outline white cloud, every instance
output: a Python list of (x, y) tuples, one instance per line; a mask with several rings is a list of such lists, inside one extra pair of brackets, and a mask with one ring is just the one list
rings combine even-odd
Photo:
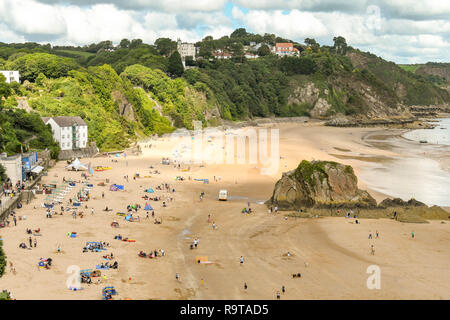
[(59, 8), (39, 3), (32, 0), (0, 0), (0, 21), (8, 25), (10, 29), (19, 33), (28, 34), (55, 35), (66, 33), (66, 24)]
[[(225, 0), (208, 1), (204, 0), (190, 1), (180, 0), (0, 0), (0, 42), (18, 42), (33, 41), (56, 44), (83, 45), (104, 40), (111, 40), (117, 43), (123, 38), (133, 39), (140, 38), (148, 44), (160, 37), (180, 38), (184, 41), (197, 41), (208, 35), (218, 38), (229, 34), (237, 27), (245, 27), (248, 31), (261, 34), (273, 33), (282, 37), (301, 42), (307, 37), (314, 37), (319, 43), (331, 45), (333, 36), (343, 35), (349, 44), (397, 62), (426, 61), (430, 60), (439, 61), (450, 60), (450, 1), (430, 0)], [(226, 3), (233, 3), (232, 17), (227, 16), (225, 9)], [(377, 10), (368, 13), (368, 8), (379, 8), (379, 16), (373, 15)]]
[(307, 12), (302, 12), (298, 10), (291, 10), (289, 13), (285, 14), (280, 10), (271, 11), (255, 10), (251, 10), (247, 13), (245, 13), (235, 7), (234, 6), (232, 13), (234, 18), (242, 21), (247, 26), (250, 31), (263, 34), (264, 33), (272, 33), (286, 38), (295, 39), (301, 39), (305, 37), (316, 37), (325, 36), (328, 31), (324, 24), (311, 13)]
[(191, 1), (179, 0), (36, 0), (42, 3), (53, 4), (69, 4), (83, 6), (101, 4), (114, 4), (116, 7), (131, 10), (140, 10), (145, 9), (176, 13), (195, 11), (217, 11), (222, 10), (228, 0), (195, 0)]

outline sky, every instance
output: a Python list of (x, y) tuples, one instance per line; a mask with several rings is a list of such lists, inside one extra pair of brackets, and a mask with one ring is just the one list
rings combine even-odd
[(348, 44), (364, 51), (369, 51), (386, 59), (398, 63), (450, 62), (450, 0), (225, 0), (0, 0), (0, 41), (5, 43), (30, 41), (55, 45), (84, 45), (105, 40), (112, 40), (115, 44), (124, 38), (131, 39), (140, 38), (146, 43), (152, 44), (157, 38), (166, 37), (191, 42), (198, 41), (208, 35), (219, 38), (240, 27), (246, 28), (248, 32), (263, 34), (270, 33), (302, 43), (306, 37), (313, 38), (321, 44), (332, 45), (333, 36), (344, 36)]

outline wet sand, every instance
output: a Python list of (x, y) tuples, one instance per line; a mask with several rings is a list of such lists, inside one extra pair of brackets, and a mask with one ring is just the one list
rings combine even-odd
[[(284, 171), (294, 169), (300, 161), (318, 159), (338, 161), (353, 165), (358, 176), (362, 174), (375, 163), (358, 159), (338, 159), (337, 154), (383, 158), (409, 157), (397, 149), (375, 147), (367, 136), (380, 129), (352, 128), (333, 128), (312, 124), (283, 124), (280, 128), (280, 164), (278, 172), (269, 176), (261, 175), (259, 165), (190, 165), (190, 172), (184, 172), (170, 165), (161, 165), (161, 158), (171, 155), (174, 146), (166, 138), (152, 141), (152, 148), (143, 148), (143, 155), (116, 158), (117, 164), (109, 158), (81, 159), (85, 164), (111, 166), (112, 170), (95, 173), (89, 180), (94, 186), (83, 219), (73, 219), (69, 212), (48, 220), (41, 205), (45, 196), (40, 194), (28, 205), (17, 211), (17, 215), (26, 216), (27, 220), (0, 230), (8, 260), (14, 263), (17, 273), (12, 274), (8, 265), (5, 275), (0, 280), (0, 288), (10, 290), (16, 299), (101, 299), (102, 286), (114, 285), (119, 293), (116, 299), (274, 299), (283, 284), (287, 292), (281, 299), (450, 299), (450, 269), (448, 264), (450, 253), (450, 223), (437, 221), (426, 224), (407, 224), (384, 219), (362, 219), (359, 226), (344, 218), (329, 218), (313, 219), (285, 218), (285, 213), (268, 214), (266, 206), (254, 202), (270, 198), (275, 183)], [(74, 292), (66, 288), (66, 268), (75, 264), (82, 269), (93, 268), (102, 261), (101, 255), (111, 253), (117, 258), (119, 269), (102, 272), (108, 277), (99, 284), (83, 285), (83, 290)], [(127, 222), (115, 212), (125, 211), (127, 205), (137, 203), (144, 207), (143, 190), (150, 187), (163, 197), (171, 196), (175, 199), (164, 209), (160, 202), (148, 201), (163, 224), (157, 225), (140, 210), (141, 222)], [(371, 264), (381, 267), (381, 290), (369, 290), (366, 285), (367, 269)], [(80, 180), (80, 172), (66, 172), (61, 161), (42, 182), (62, 181), (62, 177)], [(18, 249), (19, 243), (27, 240), (26, 228), (41, 228), (43, 236), (37, 237), (38, 247), (30, 250)], [(103, 253), (81, 253), (86, 241), (107, 241), (111, 247)], [(163, 248), (167, 256), (154, 259), (138, 258), (137, 252)], [(96, 185), (107, 178), (113, 183), (123, 184), (126, 190), (114, 192)], [(54, 260), (52, 270), (38, 269), (37, 264), (40, 257)], [(169, 194), (154, 188), (162, 183), (170, 183), (177, 192)], [(227, 189), (231, 200), (222, 203), (216, 200), (220, 189)], [(209, 185), (195, 180), (176, 181), (175, 176), (209, 179)], [(136, 239), (136, 243), (126, 243), (112, 239), (117, 234)], [(246, 215), (240, 212), (246, 206), (248, 197), (255, 214)], [(206, 257), (212, 264), (197, 264), (196, 256)], [(368, 240), (368, 233), (380, 231), (380, 239)], [(188, 247), (195, 238), (199, 238), (199, 248), (192, 250)], [(369, 188), (372, 195), (379, 201), (386, 196)], [(109, 225), (115, 219), (121, 224), (117, 230)], [(66, 234), (73, 231), (80, 237), (70, 239)], [(370, 247), (373, 243), (377, 254), (370, 256)], [(151, 174), (150, 164), (162, 174)], [(302, 273), (300, 280), (292, 278), (293, 273)], [(102, 211), (106, 205), (114, 211), (107, 213)], [(360, 187), (367, 187), (367, 183), (360, 178)], [(175, 273), (180, 273), (181, 282), (175, 280)], [(244, 265), (239, 264), (239, 256), (244, 256)], [(202, 190), (206, 194), (202, 202), (199, 197)], [(59, 243), (63, 252), (55, 253)], [(214, 181), (214, 176), (221, 176), (221, 181)], [(410, 235), (413, 230), (417, 236), (414, 240)], [(122, 177), (128, 173), (129, 183)], [(90, 212), (91, 206), (96, 210), (93, 216)], [(141, 178), (132, 178), (137, 171)], [(73, 193), (81, 189), (78, 183)], [(208, 213), (213, 217), (208, 224)], [(213, 230), (212, 221), (218, 226)], [(244, 281), (249, 289), (244, 290)], [(105, 199), (100, 198), (105, 191)]]

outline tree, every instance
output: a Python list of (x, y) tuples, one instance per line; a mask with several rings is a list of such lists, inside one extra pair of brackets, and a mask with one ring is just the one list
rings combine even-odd
[(0, 164), (0, 183), (1, 183), (7, 179), (6, 172), (5, 168)]
[(158, 51), (161, 55), (168, 56), (172, 54), (177, 48), (177, 43), (169, 38), (158, 38), (155, 42), (156, 47)]
[(133, 39), (130, 44), (129, 47), (131, 49), (137, 48), (138, 47), (142, 45), (143, 43), (144, 42), (140, 39)]
[(231, 33), (230, 38), (242, 38), (247, 36), (247, 33), (245, 28), (239, 28), (237, 29)]
[(177, 50), (170, 55), (168, 63), (168, 73), (174, 76), (179, 77), (183, 74), (184, 70), (181, 57)]
[(236, 42), (231, 45), (231, 51), (234, 59), (235, 57), (236, 59), (236, 61), (242, 62), (244, 54), (243, 45), (243, 44), (239, 42)]
[(2, 97), (4, 97), (6, 100), (11, 93), (11, 89), (9, 84), (7, 83), (6, 82), (6, 78), (2, 75), (4, 74), (0, 74), (0, 112), (3, 106), (3, 101)]
[(263, 44), (263, 46), (262, 44), (258, 50), (257, 49), (257, 54), (260, 56), (266, 56), (271, 54), (270, 48), (265, 44)]
[(309, 46), (313, 46), (314, 45), (318, 43), (314, 40), (316, 39), (310, 38), (306, 38), (304, 41), (305, 44)]
[(131, 43), (128, 39), (124, 38), (126, 39), (122, 39), (120, 42), (119, 47), (122, 48), (129, 48), (129, 47)]
[(320, 45), (314, 40), (316, 39), (310, 38), (306, 38), (304, 41), (307, 46), (311, 48), (313, 52), (318, 52), (320, 47)]
[(343, 55), (345, 55), (345, 54), (347, 50), (347, 45), (346, 40), (344, 37), (340, 36), (333, 38), (334, 43), (334, 47), (333, 47), (336, 53)]
[(78, 69), (78, 66), (74, 60), (70, 58), (65, 58), (46, 53), (39, 53), (27, 54), (12, 61), (8, 61), (6, 67), (10, 70), (19, 70), (22, 80), (34, 81), (41, 72), (48, 78), (57, 78), (67, 76), (68, 72), (73, 69)]
[(40, 86), (42, 86), (47, 79), (47, 78), (43, 73), (39, 73), (38, 77), (36, 79), (36, 84)]
[(185, 62), (186, 66), (194, 66), (196, 65), (193, 57), (191, 56), (186, 56), (185, 58)]

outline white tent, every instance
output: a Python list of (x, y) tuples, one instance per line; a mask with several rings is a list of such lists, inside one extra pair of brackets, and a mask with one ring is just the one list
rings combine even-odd
[(77, 157), (72, 163), (65, 167), (67, 169), (72, 169), (77, 171), (82, 170), (88, 170), (87, 166), (81, 163)]

